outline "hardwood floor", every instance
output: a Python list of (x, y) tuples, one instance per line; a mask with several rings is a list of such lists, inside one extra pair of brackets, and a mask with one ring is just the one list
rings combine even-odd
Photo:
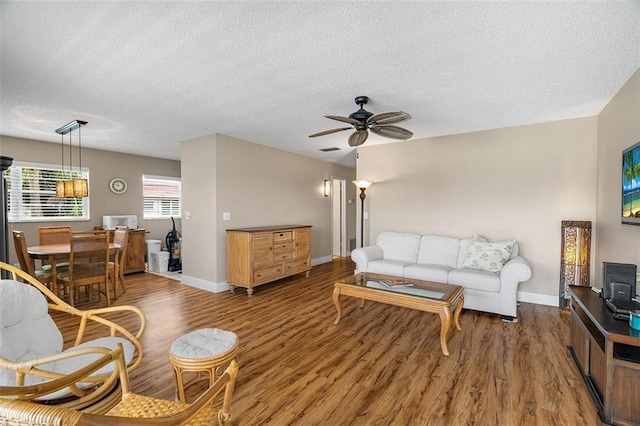
[[(143, 364), (131, 377), (134, 392), (169, 399), (174, 398), (174, 377), (167, 358), (171, 341), (187, 332), (205, 326), (235, 331), (240, 339), (238, 359), (240, 368), (232, 405), (234, 425), (533, 425), (592, 425), (601, 424), (586, 387), (567, 354), (568, 316), (557, 308), (523, 303), (519, 309), (519, 323), (503, 323), (498, 316), (463, 310), (461, 317), (462, 332), (454, 331), (449, 341), (450, 357), (443, 356), (440, 348), (439, 319), (437, 315), (368, 302), (363, 310), (356, 299), (342, 299), (343, 317), (338, 325), (333, 324), (336, 312), (332, 299), (333, 283), (339, 278), (353, 272), (351, 260), (343, 259), (314, 267), (308, 279), (302, 274), (259, 287), (251, 298), (242, 290), (215, 294), (189, 287), (171, 279), (145, 273), (127, 275), (127, 292), (114, 303), (136, 305), (146, 313), (149, 325), (141, 341), (145, 350)], [(192, 400), (200, 389), (189, 388), (187, 399)], [(64, 334), (71, 340), (71, 331)]]

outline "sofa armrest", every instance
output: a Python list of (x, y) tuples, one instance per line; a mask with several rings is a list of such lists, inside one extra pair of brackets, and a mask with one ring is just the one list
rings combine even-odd
[(356, 268), (355, 273), (366, 272), (368, 269), (368, 264), (370, 261), (383, 259), (383, 251), (381, 247), (375, 245), (373, 246), (369, 246), (356, 249), (351, 252), (351, 256), (352, 260), (356, 263)]
[(526, 281), (531, 277), (531, 269), (527, 260), (522, 257), (517, 256), (506, 263), (500, 273), (501, 286), (500, 291), (500, 307), (502, 315), (513, 317), (517, 317), (517, 295), (519, 283)]
[(501, 270), (500, 274), (501, 282), (504, 283), (515, 283), (515, 284), (529, 280), (531, 276), (531, 269), (527, 260), (520, 256), (517, 256), (506, 263)]

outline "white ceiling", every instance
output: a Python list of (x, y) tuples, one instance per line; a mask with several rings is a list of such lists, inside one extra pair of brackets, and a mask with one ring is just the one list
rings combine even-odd
[[(224, 1), (140, 2), (1, 2), (0, 134), (59, 143), (55, 129), (76, 118), (90, 122), (82, 132), (82, 146), (179, 160), (181, 140), (218, 133), (345, 165), (355, 166), (354, 150), (346, 144), (350, 130), (312, 139), (307, 135), (343, 125), (322, 115), (347, 115), (358, 109), (352, 100), (359, 94), (372, 98), (366, 109), (376, 112), (404, 110), (414, 118), (400, 125), (414, 132), (414, 139), (598, 114), (640, 65), (640, 1), (433, 2)], [(372, 134), (366, 144), (401, 143)], [(342, 150), (324, 154), (318, 149), (336, 146)]]

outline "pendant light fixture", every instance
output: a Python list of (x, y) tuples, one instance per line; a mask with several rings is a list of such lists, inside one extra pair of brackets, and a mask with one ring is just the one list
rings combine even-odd
[(69, 176), (73, 179), (57, 181), (56, 186), (56, 197), (61, 198), (88, 197), (88, 181), (82, 177), (72, 178), (72, 143), (71, 134), (73, 130), (78, 129), (79, 172), (82, 174), (81, 128), (88, 123), (85, 121), (75, 120), (57, 129), (56, 133), (60, 134), (62, 138), (62, 159), (61, 163), (62, 171), (64, 171), (64, 135), (69, 133)]

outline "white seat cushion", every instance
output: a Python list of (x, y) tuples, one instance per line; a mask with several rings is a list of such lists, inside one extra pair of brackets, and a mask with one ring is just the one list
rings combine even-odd
[(368, 264), (368, 268), (367, 272), (389, 275), (403, 277), (405, 266), (413, 264), (412, 262), (403, 261), (399, 260), (392, 260), (387, 259), (383, 260), (370, 261)]
[(449, 272), (452, 268), (444, 265), (424, 264), (412, 264), (404, 268), (404, 277), (436, 282), (441, 283), (447, 283)]
[[(0, 356), (14, 362), (27, 361), (62, 352), (63, 346), (63, 337), (48, 312), (47, 300), (38, 290), (30, 285), (11, 280), (0, 280)], [(92, 347), (102, 347), (110, 350), (115, 349), (117, 343), (122, 343), (124, 352), (125, 364), (130, 365), (136, 352), (135, 346), (127, 339), (119, 337), (103, 337), (66, 349), (70, 351)], [(40, 365), (40, 369), (62, 374), (69, 374), (98, 359), (101, 354), (90, 354)], [(13, 371), (0, 368), (0, 386), (15, 386), (16, 377)], [(31, 385), (47, 380), (28, 374), (25, 378), (25, 385)], [(50, 399), (62, 397), (70, 393), (68, 389), (64, 389), (41, 399)], [(115, 368), (112, 362), (93, 374), (99, 375), (111, 372)]]
[(448, 283), (454, 285), (458, 285), (467, 288), (481, 290), (489, 292), (499, 292), (501, 287), (500, 275), (497, 273), (472, 269), (466, 269), (465, 268), (452, 270), (449, 274)]
[(179, 358), (194, 359), (209, 358), (218, 356), (224, 354), (235, 346), (238, 340), (236, 334), (230, 331), (212, 328), (205, 328), (196, 330), (180, 337), (173, 342), (170, 348), (170, 353)]

